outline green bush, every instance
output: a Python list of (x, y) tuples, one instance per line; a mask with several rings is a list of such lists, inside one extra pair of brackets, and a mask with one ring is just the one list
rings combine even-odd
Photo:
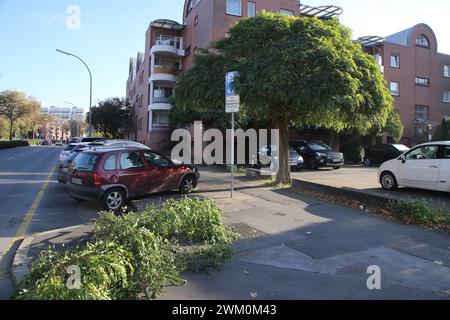
[(389, 208), (395, 212), (409, 219), (413, 222), (417, 224), (424, 225), (429, 225), (442, 223), (449, 224), (450, 221), (447, 207), (443, 204), (437, 203), (423, 199), (418, 200), (408, 199), (410, 200), (393, 201), (389, 204)]
[(27, 141), (0, 141), (0, 149), (6, 149), (20, 147), (29, 146), (29, 142)]
[[(229, 244), (237, 235), (222, 224), (222, 213), (213, 200), (186, 199), (180, 201), (170, 200), (159, 206), (154, 205), (139, 213), (117, 216), (112, 213), (102, 213), (94, 226), (94, 237), (86, 246), (63, 252), (47, 251), (33, 264), (31, 273), (21, 284), (17, 299), (87, 299), (92, 300), (156, 298), (161, 294), (164, 285), (180, 285), (185, 283), (180, 276), (182, 271), (205, 272), (219, 268), (227, 260), (231, 259), (233, 252)], [(66, 268), (73, 265), (80, 267), (82, 280), (80, 290), (70, 290), (65, 286), (68, 276)], [(193, 249), (180, 248), (180, 244), (197, 244)]]

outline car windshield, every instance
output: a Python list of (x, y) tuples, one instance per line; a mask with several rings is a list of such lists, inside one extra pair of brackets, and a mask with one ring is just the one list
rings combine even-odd
[(394, 144), (393, 146), (398, 150), (404, 152), (410, 150), (407, 146), (400, 144)]
[(85, 153), (81, 153), (75, 158), (73, 168), (76, 170), (92, 172), (98, 160), (98, 156), (94, 154)]
[(309, 144), (308, 142), (308, 146), (311, 150), (316, 151), (328, 151), (332, 150), (329, 146), (321, 142), (310, 142)]

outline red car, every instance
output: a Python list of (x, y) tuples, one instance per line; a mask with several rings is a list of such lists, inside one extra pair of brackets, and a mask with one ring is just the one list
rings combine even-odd
[(185, 165), (177, 165), (165, 157), (148, 149), (134, 148), (117, 148), (113, 149), (103, 148), (98, 148), (80, 153), (75, 159), (69, 168), (68, 188), (71, 196), (79, 200), (99, 200), (106, 210), (117, 211), (122, 208), (128, 199), (153, 193), (179, 189), (183, 194), (197, 186), (200, 176), (197, 168)]

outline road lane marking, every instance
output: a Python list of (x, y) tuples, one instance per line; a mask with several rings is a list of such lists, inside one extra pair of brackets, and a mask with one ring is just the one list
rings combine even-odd
[(27, 230), (32, 219), (43, 197), (45, 192), (49, 185), (51, 181), (52, 176), (54, 175), (55, 169), (54, 167), (47, 177), (46, 181), (45, 181), (40, 190), (33, 203), (31, 207), (28, 211), (16, 234), (15, 238), (21, 238), (25, 237)]
[[(53, 168), (48, 175), (46, 180), (40, 189), (38, 194), (33, 202), (32, 206), (28, 211), (15, 236), (12, 238), (10, 240), (6, 247), (4, 254), (0, 255), (0, 259), (3, 259), (4, 255), (10, 250), (15, 242), (25, 237), (30, 223), (44, 195), (46, 190), (48, 187), (55, 172), (56, 168)], [(6, 273), (4, 272), (7, 270), (3, 270), (3, 266), (2, 265), (0, 272)]]

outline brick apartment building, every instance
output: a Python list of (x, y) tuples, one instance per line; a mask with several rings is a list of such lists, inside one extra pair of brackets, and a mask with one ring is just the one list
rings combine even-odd
[[(428, 25), (419, 24), (407, 29), (384, 38), (376, 37), (364, 37), (359, 39), (365, 51), (374, 55), (383, 71), (392, 95), (395, 99), (395, 104), (405, 129), (402, 141), (405, 145), (410, 145), (428, 141), (429, 136), (442, 121), (442, 118), (450, 118), (450, 55), (439, 53), (437, 39), (434, 32)], [(384, 142), (392, 142), (391, 137), (383, 137)]]
[[(133, 106), (133, 114), (135, 125), (134, 131), (129, 137), (149, 146), (156, 151), (164, 152), (169, 148), (171, 129), (169, 125), (170, 99), (173, 93), (178, 75), (192, 67), (194, 57), (198, 49), (207, 47), (211, 42), (223, 38), (231, 26), (242, 18), (252, 16), (263, 10), (296, 16), (315, 16), (321, 18), (327, 18), (340, 15), (343, 9), (334, 6), (320, 7), (312, 7), (301, 4), (299, 0), (185, 0), (182, 24), (168, 20), (156, 20), (151, 23), (146, 33), (145, 51), (130, 60), (126, 94), (127, 98)], [(437, 53), (437, 40), (432, 30), (423, 24), (383, 39), (371, 37), (359, 39), (365, 50), (377, 58), (394, 95), (397, 82), (396, 106), (399, 110), (401, 118), (405, 126), (405, 143), (410, 144), (424, 136), (423, 131), (427, 131), (441, 122), (442, 117), (450, 115), (450, 104), (444, 102), (446, 96), (449, 101), (450, 81), (450, 56)], [(399, 58), (399, 67), (391, 67), (392, 54)], [(299, 138), (304, 136), (301, 132), (295, 132), (292, 137)], [(338, 147), (340, 142), (334, 140), (333, 146)], [(326, 135), (322, 139), (327, 140)]]

